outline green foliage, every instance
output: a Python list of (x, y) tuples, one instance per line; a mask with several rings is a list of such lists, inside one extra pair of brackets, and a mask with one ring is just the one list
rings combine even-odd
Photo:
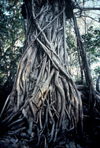
[(97, 76), (100, 72), (100, 66), (96, 66), (94, 72), (95, 70), (95, 72)]
[[(88, 62), (90, 67), (91, 65), (92, 67), (92, 64), (99, 62), (100, 54), (100, 30), (99, 28), (95, 28), (94, 30), (93, 26), (90, 26), (87, 32), (87, 34), (83, 35), (82, 36), (84, 44), (86, 51)], [(77, 46), (77, 41), (75, 40), (75, 36), (72, 29), (71, 30), (71, 25), (67, 26), (67, 32), (66, 30), (67, 37), (66, 39), (68, 47), (68, 52), (70, 60), (69, 62), (70, 66), (70, 69), (73, 77), (75, 81), (80, 80), (81, 82), (81, 74), (80, 70), (82, 67), (82, 62), (80, 57), (80, 53), (78, 53)], [(93, 77), (95, 77), (98, 73), (99, 69), (95, 68), (95, 71), (91, 70)]]
[[(70, 64), (71, 65), (72, 65), (71, 62), (72, 64), (75, 60), (77, 56), (77, 47), (75, 37), (75, 35), (72, 28), (73, 23), (70, 21), (68, 22), (67, 22), (66, 27), (67, 29), (66, 30), (66, 34), (67, 38), (66, 36), (67, 47), (68, 46), (67, 50), (69, 57), (71, 60), (70, 62), (69, 60)], [(74, 64), (73, 65), (74, 67)]]
[[(1, 0), (0, 3), (0, 38), (0, 84), (3, 85), (8, 81), (8, 78), (12, 84), (13, 81), (15, 76), (15, 75), (17, 67), (18, 62), (22, 54), (22, 48), (24, 37), (24, 31), (22, 23), (22, 19), (23, 19), (20, 12), (21, 12), (21, 1), (16, 1), (10, 0), (4, 1), (6, 0)], [(20, 43), (19, 41), (20, 38)]]
[(90, 26), (87, 32), (87, 34), (82, 36), (82, 37), (84, 41), (85, 47), (86, 47), (87, 57), (90, 63), (91, 64), (95, 62), (98, 62), (98, 58), (100, 58), (100, 30), (98, 28), (96, 29), (93, 28), (93, 26)]
[[(95, 28), (94, 30), (93, 26), (90, 26), (87, 32), (87, 34), (82, 36), (82, 37), (84, 41), (84, 43), (86, 50), (87, 57), (88, 61), (90, 67), (91, 65), (90, 69), (91, 67), (92, 69), (92, 64), (95, 65), (100, 61), (100, 30), (99, 28)], [(96, 66), (96, 68), (94, 65), (94, 67), (91, 71), (93, 79), (94, 84), (95, 84), (97, 77), (100, 71), (100, 66)]]

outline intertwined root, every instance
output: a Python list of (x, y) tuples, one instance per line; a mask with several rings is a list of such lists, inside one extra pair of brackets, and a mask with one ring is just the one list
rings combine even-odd
[(77, 131), (77, 124), (82, 130), (82, 104), (81, 99), (77, 90), (73, 82), (68, 69), (68, 60), (66, 47), (65, 30), (65, 5), (60, 5), (59, 1), (54, 1), (53, 5), (47, 1), (47, 3), (45, 3), (40, 7), (37, 6), (34, 0), (26, 2), (26, 4), (29, 9), (27, 21), (28, 21), (27, 34), (25, 51), (19, 63), (15, 81), (14, 84), (13, 89), (6, 102), (0, 116), (2, 120), (1, 122), (2, 126), (6, 123), (7, 130), (11, 134), (20, 135), (26, 138), (28, 134), (32, 139), (38, 139), (38, 145), (40, 142), (42, 137), (44, 137), (45, 145), (48, 141), (48, 143), (56, 141), (58, 137), (58, 133), (61, 132), (65, 133), (74, 129)]
[(8, 118), (2, 120), (2, 123), (7, 123), (8, 131), (9, 134), (17, 134), (23, 131), (27, 136), (27, 134), (34, 139), (37, 136), (39, 142), (41, 138), (44, 134), (48, 142), (53, 141), (51, 140), (56, 141), (58, 133), (61, 131), (65, 131), (66, 132), (71, 130), (75, 128), (77, 131), (77, 125), (79, 122), (82, 128), (82, 105), (80, 97), (76, 88), (71, 78), (69, 73), (66, 70), (64, 66), (60, 67), (62, 65), (61, 64), (60, 60), (50, 60), (50, 59), (46, 53), (42, 53), (42, 51), (37, 50), (37, 48), (30, 47), (25, 53), (20, 62), (18, 69), (14, 86), (12, 92), (9, 96), (1, 114), (1, 119), (3, 116), (3, 118), (7, 117)]

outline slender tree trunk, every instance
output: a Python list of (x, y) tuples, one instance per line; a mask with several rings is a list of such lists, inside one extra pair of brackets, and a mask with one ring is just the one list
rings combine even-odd
[(95, 101), (96, 97), (95, 90), (93, 84), (93, 82), (90, 71), (87, 60), (86, 56), (86, 52), (84, 46), (82, 42), (81, 36), (78, 28), (77, 21), (74, 15), (74, 12), (73, 14), (73, 20), (75, 28), (75, 30), (77, 38), (78, 45), (80, 49), (80, 54), (81, 56), (84, 69), (84, 70), (86, 81), (90, 91), (90, 96), (89, 101), (90, 109), (90, 113), (93, 112)]
[[(25, 42), (25, 47), (26, 49), (19, 63), (17, 71), (16, 77), (13, 88), (11, 93), (8, 97), (0, 116), (2, 120), (2, 124), (6, 122), (8, 129), (7, 129), (10, 134), (16, 134), (14, 135), (20, 134), (20, 130), (29, 135), (34, 139), (38, 138), (37, 139), (39, 145), (42, 136), (45, 135), (47, 143), (53, 142), (57, 141), (58, 133), (61, 132), (65, 133), (74, 129), (77, 131), (77, 124), (82, 131), (82, 119), (83, 115), (82, 110), (82, 104), (80, 96), (73, 81), (69, 72), (67, 52), (66, 50), (65, 31), (65, 9), (65, 3), (59, 2), (59, 0), (54, 1), (53, 4), (48, 2), (42, 3), (38, 3), (34, 0), (26, 2), (28, 27), (27, 36)], [(26, 126), (27, 122), (29, 124)]]
[(100, 79), (100, 75), (99, 75), (96, 82), (96, 89), (100, 94), (100, 85), (99, 87)]
[(81, 84), (83, 84), (83, 66), (80, 56), (80, 51), (78, 46), (77, 44), (78, 56), (80, 68), (81, 80)]

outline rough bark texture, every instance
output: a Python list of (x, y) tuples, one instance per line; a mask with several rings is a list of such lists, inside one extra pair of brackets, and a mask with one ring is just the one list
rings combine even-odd
[(82, 104), (80, 96), (74, 83), (69, 72), (68, 64), (68, 60), (66, 48), (65, 33), (65, 3), (60, 4), (58, 0), (53, 2), (53, 4), (48, 2), (48, 0), (43, 4), (39, 5), (34, 0), (26, 2), (27, 22), (27, 34), (25, 42), (25, 51), (19, 63), (17, 71), (16, 77), (12, 91), (8, 97), (5, 104), (0, 116), (2, 128), (4, 131), (4, 124), (6, 124), (8, 134), (13, 135), (13, 134), (23, 136), (29, 135), (31, 139), (36, 139), (38, 145), (44, 135), (45, 146), (48, 143), (56, 141), (60, 132), (66, 133), (74, 129), (77, 131), (77, 125), (82, 130), (82, 115), (83, 117), (82, 108)]

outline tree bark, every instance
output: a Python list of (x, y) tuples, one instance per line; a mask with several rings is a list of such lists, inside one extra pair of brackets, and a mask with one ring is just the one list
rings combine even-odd
[(87, 85), (88, 85), (90, 92), (89, 104), (90, 106), (90, 113), (93, 113), (93, 111), (96, 99), (95, 88), (94, 90), (93, 82), (90, 71), (87, 60), (86, 56), (86, 52), (84, 46), (82, 42), (81, 36), (78, 28), (77, 21), (73, 12), (73, 20), (75, 28), (76, 38), (77, 36), (77, 42), (80, 49), (80, 54), (81, 56), (84, 69), (85, 76)]
[(100, 79), (100, 75), (99, 75), (96, 82), (96, 89), (100, 94), (100, 85), (99, 87)]
[[(26, 40), (25, 41), (25, 51), (19, 63), (17, 71), (16, 77), (13, 88), (11, 93), (8, 97), (1, 113), (0, 118), (2, 119), (2, 123), (6, 122), (7, 126), (7, 130), (9, 134), (15, 134), (16, 136), (22, 131), (29, 135), (31, 138), (36, 139), (36, 137), (39, 145), (42, 135), (46, 135), (45, 136), (47, 143), (54, 142), (58, 139), (58, 133), (61, 132), (65, 133), (70, 131), (74, 129), (77, 131), (77, 126), (79, 126), (81, 131), (83, 126), (82, 119), (83, 121), (82, 102), (80, 96), (70, 74), (69, 69), (67, 54), (65, 38), (65, 3), (60, 4), (59, 0), (53, 2), (53, 4), (48, 2), (41, 3), (41, 5), (37, 4), (35, 0), (26, 2), (28, 27)], [(27, 122), (29, 124), (26, 126)]]

